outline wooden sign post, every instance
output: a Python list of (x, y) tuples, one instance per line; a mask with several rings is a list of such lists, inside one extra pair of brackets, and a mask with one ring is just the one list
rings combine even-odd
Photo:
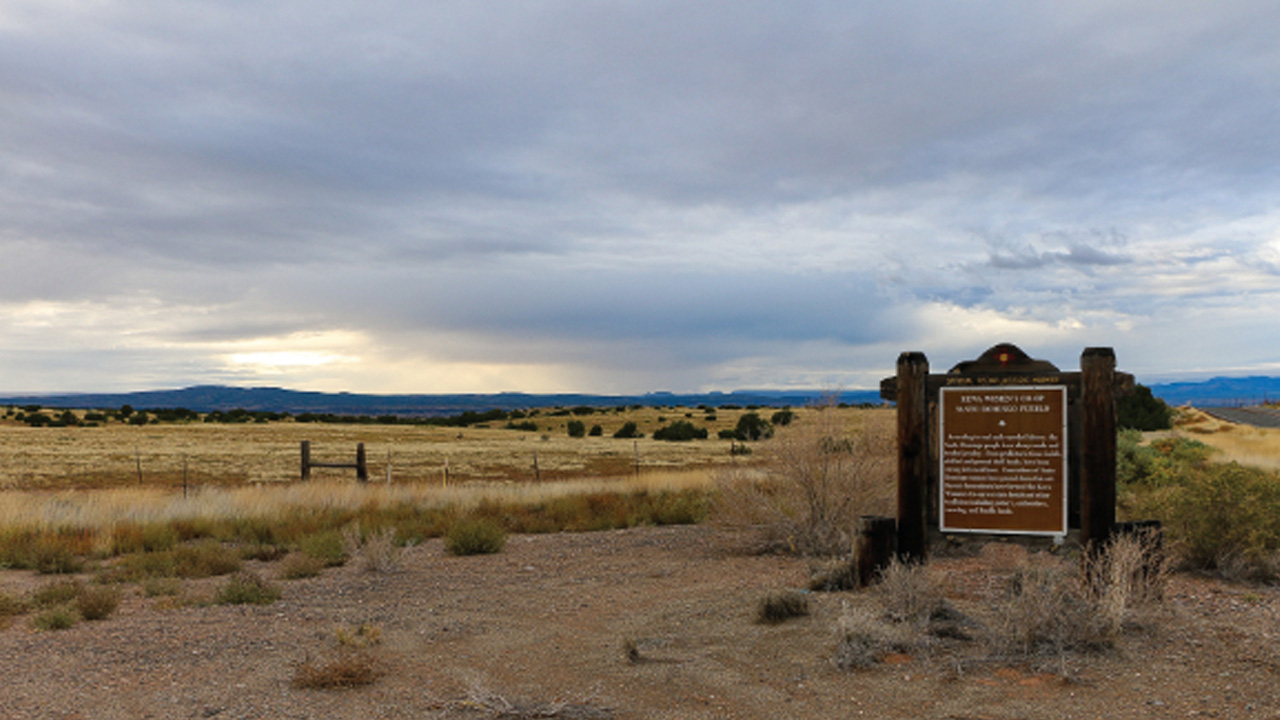
[(1032, 359), (1012, 343), (994, 345), (975, 360), (958, 363), (945, 374), (930, 374), (927, 358), (920, 351), (900, 354), (896, 375), (881, 382), (881, 397), (897, 403), (899, 452), (898, 469), (897, 556), (905, 561), (923, 561), (931, 540), (954, 533), (1055, 537), (1061, 539), (1078, 528), (1080, 542), (1087, 547), (1107, 540), (1115, 525), (1116, 398), (1132, 390), (1133, 376), (1116, 372), (1114, 352), (1109, 348), (1087, 348), (1081, 356), (1081, 372), (1063, 372), (1049, 362)]

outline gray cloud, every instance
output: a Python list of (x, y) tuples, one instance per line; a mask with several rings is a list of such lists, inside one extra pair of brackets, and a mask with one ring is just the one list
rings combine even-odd
[[(40, 385), (41, 354), (82, 318), (97, 318), (175, 359), (166, 369), (132, 373), (144, 350), (100, 354), (49, 372), (47, 383), (89, 386), (112, 374), (161, 385), (194, 375), (243, 378), (218, 360), (230, 345), (287, 347), (300, 332), (362, 332), (370, 346), (407, 351), (428, 375), (434, 358), (501, 365), (523, 347), (533, 362), (603, 385), (661, 381), (640, 365), (666, 363), (671, 387), (712, 385), (757, 369), (760, 386), (839, 372), (841, 353), (857, 362), (895, 345), (926, 346), (939, 316), (984, 332), (1013, 327), (1052, 344), (1111, 336), (1144, 352), (1143, 321), (1182, 314), (1224, 328), (1273, 295), (1280, 140), (1274, 132), (1280, 69), (1268, 8), (1254, 3), (985, 3), (936, 6), (742, 2), (611, 4), (567, 0), (532, 3), (436, 2), (426, 4), (305, 2), (60, 5), (22, 0), (0, 9), (0, 148), (0, 329), (21, 329), (7, 362)], [(335, 367), (331, 381), (357, 389), (363, 378)], [(48, 312), (63, 323), (40, 334)], [(1176, 354), (1157, 360), (1175, 372)], [(1220, 318), (1200, 312), (1207, 298)]]

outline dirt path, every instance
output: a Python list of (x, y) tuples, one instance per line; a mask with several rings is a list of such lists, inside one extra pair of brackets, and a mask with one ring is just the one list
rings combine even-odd
[[(0, 632), (0, 661), (4, 668), (0, 717), (110, 720), (116, 718), (414, 718), (539, 717), (582, 718), (930, 718), (953, 720), (1045, 718), (1233, 718), (1280, 720), (1280, 590), (1251, 588), (1195, 578), (1176, 578), (1170, 594), (1171, 615), (1157, 626), (1129, 635), (1118, 650), (1075, 664), (1068, 680), (1044, 669), (982, 661), (980, 647), (941, 648), (928, 657), (899, 657), (864, 671), (845, 672), (834, 667), (835, 625), (845, 603), (868, 602), (865, 594), (814, 593), (809, 616), (774, 626), (753, 623), (758, 600), (772, 589), (803, 586), (809, 567), (800, 559), (727, 554), (716, 530), (705, 526), (512, 537), (502, 554), (451, 558), (436, 541), (406, 550), (402, 572), (373, 575), (351, 566), (329, 570), (319, 578), (283, 582), (284, 599), (267, 606), (177, 606), (163, 598), (146, 598), (135, 587), (112, 618), (55, 632), (34, 632), (24, 616)], [(299, 664), (337, 658), (340, 633), (350, 637), (364, 624), (379, 640), (368, 649), (384, 673), (373, 685), (347, 690), (299, 690), (291, 685)], [(981, 558), (939, 560), (956, 607), (980, 615), (1006, 559), (992, 552)], [(9, 591), (43, 580), (11, 571), (0, 574), (0, 586)], [(259, 565), (269, 577), (277, 566)]]

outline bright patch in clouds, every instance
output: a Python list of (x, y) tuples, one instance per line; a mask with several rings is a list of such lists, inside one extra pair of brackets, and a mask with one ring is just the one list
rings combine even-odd
[(354, 3), (329, 0), (163, 5), (130, 0), (94, 4), (7, 0), (0, 12), (0, 259), (0, 390), (33, 392), (134, 390), (205, 383), (270, 383), (299, 389), (401, 392), (724, 390), (812, 385), (871, 388), (904, 350), (923, 350), (938, 364), (972, 358), (995, 342), (1014, 341), (1034, 356), (1070, 364), (1085, 346), (1113, 345), (1120, 367), (1172, 380), (1187, 369), (1269, 368), (1280, 358), (1280, 135), (1274, 131), (1280, 76), (1273, 7), (1265, 3), (1014, 3), (768, 3), (716, 0), (694, 3)]

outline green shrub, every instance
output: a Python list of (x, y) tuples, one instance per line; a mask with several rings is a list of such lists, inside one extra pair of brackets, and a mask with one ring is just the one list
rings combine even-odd
[(598, 437), (602, 436), (603, 432), (602, 426), (598, 424), (593, 424), (588, 433), (589, 437)]
[(735, 435), (737, 439), (745, 441), (754, 441), (770, 437), (773, 433), (773, 427), (756, 412), (748, 412), (741, 415), (735, 429)]
[(622, 427), (613, 434), (613, 437), (619, 439), (630, 439), (642, 437), (642, 434), (638, 432), (638, 425), (633, 421), (626, 421)]
[(59, 605), (36, 614), (32, 619), (32, 626), (40, 630), (50, 631), (67, 629), (73, 627), (79, 619), (74, 609), (69, 605)]
[(224, 575), (235, 572), (241, 568), (242, 562), (238, 554), (230, 551), (220, 542), (213, 540), (206, 540), (194, 544), (180, 546), (171, 551), (174, 561), (174, 574), (183, 578), (200, 578)]
[(668, 441), (688, 441), (696, 439), (706, 439), (708, 435), (707, 429), (695, 427), (691, 422), (680, 420), (658, 429), (653, 434), (653, 439)]
[(219, 590), (215, 599), (218, 604), (272, 604), (282, 596), (280, 588), (271, 584), (252, 571), (240, 571), (231, 577)]
[(80, 580), (66, 579), (47, 583), (36, 589), (31, 596), (31, 603), (38, 608), (46, 609), (73, 602), (84, 591), (84, 584)]
[(1192, 568), (1216, 571), (1228, 576), (1262, 580), (1274, 579), (1280, 572), (1280, 477), (1275, 473), (1231, 463), (1192, 469), (1181, 475), (1176, 483), (1152, 492), (1134, 504), (1143, 517), (1160, 520), (1179, 553), (1184, 564)]
[(3, 621), (8, 618), (17, 615), (23, 614), (29, 610), (29, 603), (23, 598), (5, 593), (0, 591), (0, 627), (3, 627)]
[(118, 588), (106, 586), (92, 586), (84, 589), (76, 599), (76, 608), (83, 619), (90, 621), (105, 619), (115, 612), (121, 600), (122, 594)]
[(504, 547), (506, 540), (506, 531), (502, 524), (494, 520), (485, 518), (463, 518), (455, 523), (450, 529), (444, 539), (445, 550), (451, 554), (460, 556), (464, 555), (487, 554), (497, 553)]
[(334, 567), (344, 565), (348, 559), (342, 535), (338, 530), (326, 530), (305, 536), (298, 541), (298, 549), (304, 554), (320, 561), (327, 567)]
[(784, 408), (775, 412), (771, 415), (770, 423), (775, 426), (780, 427), (789, 426), (795, 417), (794, 411), (788, 408)]
[(1116, 403), (1118, 427), (1147, 431), (1168, 429), (1172, 427), (1173, 410), (1162, 400), (1153, 396), (1151, 389), (1138, 383), (1132, 393), (1118, 399)]
[(579, 420), (570, 420), (567, 424), (567, 432), (570, 437), (579, 438), (586, 436), (586, 430), (585, 423)]

